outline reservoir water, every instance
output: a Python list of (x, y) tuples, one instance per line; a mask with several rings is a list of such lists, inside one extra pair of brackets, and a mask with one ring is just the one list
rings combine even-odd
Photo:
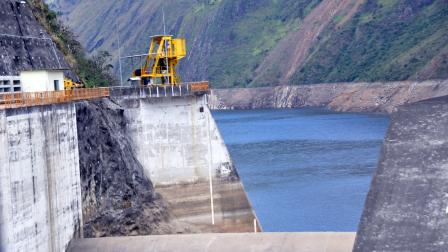
[(214, 116), (236, 166), (255, 211), (265, 231), (285, 232), (290, 231), (356, 231), (373, 172), (378, 162), (381, 146), (389, 121), (387, 115), (346, 113), (337, 113), (322, 109), (305, 109), (273, 110), (213, 111)]

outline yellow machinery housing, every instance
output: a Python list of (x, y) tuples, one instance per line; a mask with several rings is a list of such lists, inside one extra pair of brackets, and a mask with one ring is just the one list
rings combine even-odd
[(82, 88), (84, 87), (83, 84), (79, 83), (77, 83), (71, 80), (72, 79), (64, 78), (64, 89), (67, 90), (72, 90), (76, 88)]
[(178, 85), (181, 81), (176, 72), (176, 67), (180, 59), (184, 58), (186, 55), (186, 44), (185, 39), (179, 38), (174, 38), (170, 35), (158, 35), (156, 36), (152, 36), (149, 51), (144, 64), (141, 68), (134, 70), (132, 74), (134, 78), (140, 78), (140, 84), (145, 86), (148, 85)]

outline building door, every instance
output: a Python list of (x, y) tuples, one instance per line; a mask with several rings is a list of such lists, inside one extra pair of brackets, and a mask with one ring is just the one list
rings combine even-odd
[(54, 90), (57, 91), (59, 90), (59, 80), (54, 80)]

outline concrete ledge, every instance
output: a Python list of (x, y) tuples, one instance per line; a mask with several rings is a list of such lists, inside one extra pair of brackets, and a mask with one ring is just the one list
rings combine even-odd
[(67, 251), (71, 252), (84, 251), (82, 252), (104, 251), (111, 252), (126, 251), (130, 252), (153, 251), (161, 252), (168, 251), (181, 251), (202, 252), (208, 251), (218, 252), (223, 251), (240, 252), (248, 252), (246, 251), (259, 252), (266, 251), (287, 252), (291, 251), (298, 252), (348, 252), (352, 250), (355, 238), (355, 233), (343, 233), (330, 232), (326, 233), (243, 233), (181, 235), (142, 236), (86, 239), (74, 240)]

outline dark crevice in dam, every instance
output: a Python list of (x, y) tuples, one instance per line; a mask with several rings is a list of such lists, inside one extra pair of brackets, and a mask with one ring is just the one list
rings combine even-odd
[(143, 167), (137, 159), (131, 146), (131, 141), (125, 131), (126, 122), (123, 109), (109, 100), (105, 99), (98, 101), (76, 103), (79, 151), (84, 225), (84, 237), (93, 237), (128, 235), (143, 235), (159, 233), (170, 233), (171, 229), (167, 223), (170, 217), (163, 201), (155, 191), (151, 182), (143, 173)]

